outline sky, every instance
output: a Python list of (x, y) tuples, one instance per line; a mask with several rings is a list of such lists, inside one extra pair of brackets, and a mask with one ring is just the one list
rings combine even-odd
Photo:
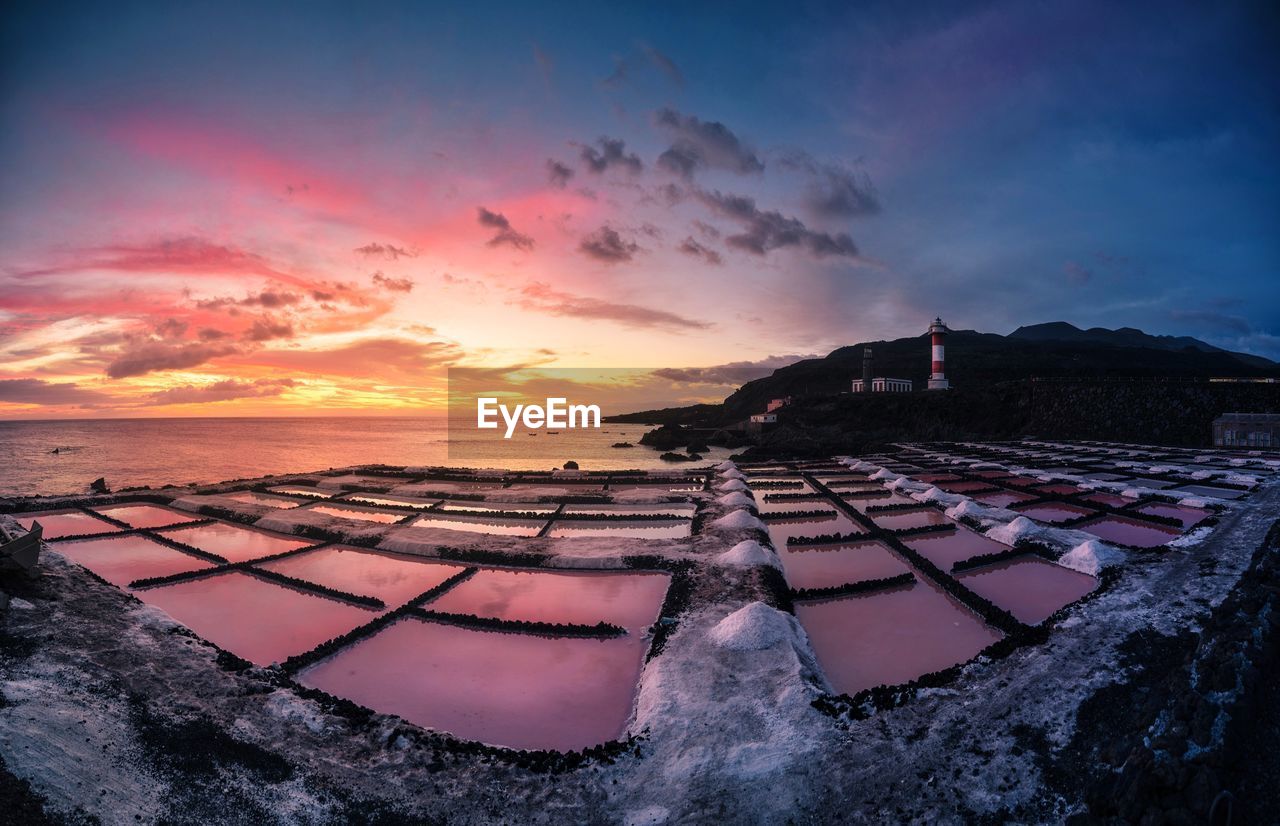
[(424, 413), (445, 404), (448, 368), (664, 368), (673, 399), (722, 398), (724, 366), (757, 372), (859, 341), (918, 335), (939, 314), (954, 328), (1003, 333), (1046, 320), (1199, 337), (1221, 347), (1280, 358), (1280, 98), (1277, 12), (1266, 3), (1162, 4), (1160, 10), (1107, 2), (877, 3), (220, 3), (14, 3), (7, 8), (0, 46), (0, 418)]

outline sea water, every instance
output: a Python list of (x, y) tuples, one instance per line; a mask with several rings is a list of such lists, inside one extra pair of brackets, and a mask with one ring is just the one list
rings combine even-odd
[[(659, 452), (637, 444), (649, 426), (604, 423), (601, 428), (516, 434), (510, 441), (456, 427), (451, 432), (444, 417), (318, 417), (310, 418), (223, 418), (0, 421), (0, 495), (82, 493), (93, 480), (103, 476), (113, 489), (129, 486), (205, 483), (273, 474), (300, 473), (365, 464), (421, 466), (498, 467), (520, 470), (548, 470), (576, 460), (583, 470), (681, 469), (695, 465), (663, 463)], [(732, 452), (716, 447), (704, 455), (704, 463), (719, 462)], [(630, 442), (634, 448), (612, 448), (618, 442)], [(451, 449), (465, 460), (450, 461)]]

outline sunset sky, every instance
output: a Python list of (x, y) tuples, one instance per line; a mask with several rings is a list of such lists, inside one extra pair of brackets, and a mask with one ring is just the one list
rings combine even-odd
[[(1158, 13), (1101, 2), (938, 4), (748, 4), (221, 3), (10, 4), (0, 60), (0, 418), (430, 412), (443, 404), (446, 367), (663, 367), (774, 366), (861, 340), (921, 334), (938, 313), (954, 327), (999, 332), (1050, 320), (1198, 336), (1218, 345), (1280, 359), (1280, 96), (1276, 17), (1262, 4), (1170, 4)], [(724, 395), (713, 370), (672, 391), (680, 399)]]

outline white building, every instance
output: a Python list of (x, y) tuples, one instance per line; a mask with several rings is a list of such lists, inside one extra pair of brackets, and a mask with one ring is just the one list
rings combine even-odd
[[(914, 388), (912, 380), (884, 377), (876, 377), (871, 380), (871, 392), (912, 392)], [(865, 384), (863, 379), (853, 379), (852, 384), (852, 392), (857, 393), (866, 392)]]
[(777, 422), (777, 414), (768, 412), (751, 415), (750, 420), (753, 424), (773, 424)]

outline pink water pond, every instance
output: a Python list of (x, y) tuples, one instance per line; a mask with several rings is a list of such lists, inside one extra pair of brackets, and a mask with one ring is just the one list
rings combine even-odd
[(1009, 550), (1009, 546), (1003, 544), (962, 526), (958, 526), (956, 531), (932, 534), (903, 540), (905, 544), (945, 571), (949, 571), (954, 564), (982, 554), (998, 553)]
[(1082, 497), (1084, 500), (1098, 504), (1106, 505), (1119, 508), (1137, 501), (1117, 494), (1101, 492)]
[(1092, 576), (1066, 568), (1033, 556), (1028, 556), (962, 573), (956, 577), (965, 587), (1011, 613), (1020, 621), (1029, 624), (1038, 624), (1060, 609), (1078, 600), (1096, 588), (1097, 580)]
[(1042, 522), (1053, 523), (1081, 517), (1096, 513), (1096, 511), (1075, 505), (1055, 503), (1047, 503), (1038, 505), (1022, 506), (1014, 506), (1012, 509), (1028, 517)]
[(211, 563), (171, 548), (142, 535), (128, 535), (86, 540), (70, 540), (57, 545), (55, 550), (107, 581), (122, 588), (137, 580), (165, 576), (212, 567)]
[(628, 522), (622, 519), (616, 522), (594, 521), (574, 521), (570, 519), (562, 519), (556, 521), (546, 535), (553, 538), (578, 537), (603, 537), (653, 539), (677, 539), (691, 536), (691, 521), (685, 520), (672, 522), (654, 521), (642, 521)]
[(696, 504), (683, 502), (658, 504), (590, 504), (566, 506), (561, 514), (566, 517), (587, 514), (606, 514), (619, 517), (641, 515), (667, 515), (674, 519), (691, 517), (696, 509)]
[(464, 570), (466, 566), (401, 555), (344, 546), (329, 546), (284, 558), (263, 563), (259, 567), (305, 581), (351, 593), (379, 598), (390, 608), (397, 607), (431, 589)]
[(425, 606), (428, 610), (512, 620), (537, 621), (561, 624), (595, 624), (602, 621), (620, 626), (637, 635), (656, 621), (670, 581), (666, 573), (483, 569)]
[(1001, 491), (985, 494), (981, 494), (975, 497), (975, 501), (988, 506), (1000, 508), (1006, 508), (1016, 503), (1029, 501), (1035, 498), (1035, 495), (1011, 491)]
[(913, 477), (918, 481), (936, 485), (942, 482), (955, 482), (962, 481), (962, 477), (948, 473), (924, 473)]
[(245, 659), (264, 666), (310, 650), (322, 642), (345, 633), (371, 620), (376, 612), (272, 583), (238, 571), (233, 571), (136, 592), (143, 601), (156, 606), (203, 638)]
[(896, 511), (869, 514), (879, 527), (890, 530), (900, 530), (946, 524), (955, 524), (940, 511), (931, 507), (924, 507), (918, 510)]
[(1245, 491), (1208, 485), (1186, 485), (1170, 492), (1181, 495), (1209, 497), (1223, 499), (1235, 499), (1245, 496), (1247, 492)]
[(30, 530), (33, 523), (38, 521), (43, 529), (43, 539), (50, 540), (70, 536), (118, 532), (123, 530), (115, 525), (79, 510), (62, 510), (36, 513), (27, 513), (18, 517), (18, 522), (23, 528)]
[(550, 514), (557, 509), (556, 505), (534, 502), (481, 502), (461, 500), (443, 500), (438, 513), (476, 513), (498, 515), (505, 513), (525, 513)]
[(315, 487), (302, 485), (283, 485), (269, 488), (268, 490), (275, 493), (327, 498), (332, 497), (334, 492), (319, 489)]
[(927, 582), (918, 580), (914, 585), (845, 598), (799, 603), (795, 608), (826, 675), (836, 692), (850, 694), (879, 685), (897, 685), (969, 660), (1002, 636), (1000, 632), (985, 625), (978, 617)]
[(781, 556), (787, 581), (793, 589), (825, 588), (908, 573), (911, 569), (886, 546), (878, 541), (868, 540), (846, 544), (798, 548), (785, 551)]
[(123, 504), (114, 506), (95, 507), (98, 513), (123, 522), (134, 528), (159, 528), (204, 518), (187, 512), (152, 504)]
[(1133, 477), (1123, 481), (1127, 484), (1137, 487), (1142, 487), (1154, 489), (1163, 489), (1174, 486), (1174, 482), (1143, 477)]
[(360, 521), (367, 521), (388, 524), (400, 521), (408, 515), (404, 512), (393, 512), (355, 507), (344, 507), (337, 504), (324, 504), (307, 507), (308, 511), (320, 513), (338, 518)]
[(356, 502), (372, 505), (380, 505), (405, 506), (417, 509), (424, 509), (436, 504), (441, 500), (435, 498), (425, 499), (414, 497), (388, 496), (373, 494), (351, 494), (344, 498), (343, 501)]
[(215, 554), (231, 562), (241, 562), (281, 553), (315, 544), (309, 540), (301, 540), (263, 531), (221, 522), (214, 522), (209, 524), (183, 528), (160, 530), (159, 534), (209, 553)]
[(433, 528), (475, 533), (482, 533), (496, 535), (533, 537), (537, 535), (545, 524), (545, 520), (529, 520), (490, 518), (464, 518), (460, 515), (450, 517), (436, 514), (426, 514), (411, 523), (414, 528)]
[(915, 504), (915, 500), (901, 494), (893, 493), (889, 495), (873, 498), (851, 498), (846, 500), (849, 505), (861, 513), (866, 514), (869, 507), (877, 507), (889, 505), (908, 504)]
[(975, 491), (990, 489), (993, 485), (988, 482), (972, 480), (963, 480), (959, 481), (947, 482), (947, 481), (936, 483), (936, 487), (944, 491), (954, 493), (967, 493)]
[(1040, 494), (1047, 494), (1061, 496), (1068, 496), (1077, 494), (1083, 492), (1082, 489), (1074, 485), (1065, 483), (1056, 483), (1036, 487), (1035, 491)]
[(1104, 517), (1074, 526), (1075, 528), (1097, 536), (1101, 539), (1119, 544), (1140, 547), (1155, 547), (1163, 545), (1179, 537), (1182, 532), (1176, 528), (1157, 525), (1117, 516), (1102, 516)]
[(866, 532), (845, 514), (833, 510), (831, 517), (808, 517), (801, 519), (771, 519), (767, 524), (772, 543), (779, 550), (784, 549), (792, 539), (825, 535), (840, 535)]
[(223, 498), (247, 504), (263, 505), (274, 508), (283, 509), (298, 507), (301, 503), (298, 499), (285, 496), (279, 496), (248, 491), (229, 494), (224, 494)]
[(1189, 528), (1203, 521), (1213, 515), (1212, 511), (1205, 509), (1172, 504), (1158, 503), (1154, 503), (1135, 508), (1136, 512), (1176, 519), (1180, 521), (1184, 529)]
[(825, 497), (819, 497), (809, 500), (778, 500), (770, 501), (757, 494), (756, 499), (756, 507), (758, 512), (762, 514), (768, 514), (816, 510), (823, 510), (835, 512), (834, 508)]
[(396, 714), (418, 725), (452, 733), (459, 737), (513, 748), (575, 750), (609, 741), (622, 735), (631, 712), (645, 646), (636, 636), (604, 640), (501, 633), (406, 618), (299, 673), (300, 682), (382, 712)]

